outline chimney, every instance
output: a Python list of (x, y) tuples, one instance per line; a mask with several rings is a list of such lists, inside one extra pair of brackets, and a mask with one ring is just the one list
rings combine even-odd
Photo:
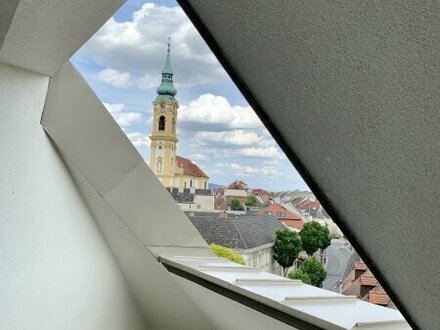
[(222, 211), (218, 213), (219, 218), (226, 219), (227, 219), (228, 216), (227, 211)]

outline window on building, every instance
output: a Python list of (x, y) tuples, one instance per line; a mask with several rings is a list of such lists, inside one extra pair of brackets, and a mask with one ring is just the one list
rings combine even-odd
[(158, 127), (159, 131), (161, 131), (165, 130), (165, 118), (164, 116), (160, 116), (159, 121)]
[(156, 171), (158, 172), (162, 172), (163, 167), (163, 163), (161, 159), (158, 159), (157, 162)]
[(283, 211), (277, 211), (277, 216), (281, 217), (285, 217), (286, 215), (287, 214)]
[(192, 187), (193, 186), (193, 182), (191, 178), (190, 183), (190, 187)]
[(272, 215), (272, 212), (270, 211), (264, 211), (264, 214), (267, 215)]

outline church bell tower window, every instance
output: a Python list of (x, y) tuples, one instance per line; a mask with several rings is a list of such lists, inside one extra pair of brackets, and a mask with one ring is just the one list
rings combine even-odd
[(162, 172), (163, 165), (162, 163), (162, 159), (158, 159), (157, 163), (157, 167), (156, 169), (158, 173), (161, 172)]
[(159, 121), (158, 127), (159, 131), (164, 131), (165, 129), (165, 118), (164, 116), (160, 116)]

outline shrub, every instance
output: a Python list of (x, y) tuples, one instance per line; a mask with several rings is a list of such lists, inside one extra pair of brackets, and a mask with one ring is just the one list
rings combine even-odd
[(311, 280), (310, 277), (303, 269), (299, 268), (298, 269), (288, 274), (288, 278), (293, 279), (301, 280), (303, 283), (307, 284), (311, 284)]
[(209, 245), (209, 246), (213, 253), (219, 257), (224, 258), (236, 263), (244, 265), (246, 263), (245, 262), (244, 258), (232, 249), (228, 248), (227, 248), (213, 243)]
[(239, 211), (243, 211), (244, 209), (244, 207), (240, 201), (236, 199), (232, 199), (229, 204), (230, 209), (232, 210)]

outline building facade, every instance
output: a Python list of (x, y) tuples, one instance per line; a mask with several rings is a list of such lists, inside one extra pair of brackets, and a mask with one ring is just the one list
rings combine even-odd
[(173, 71), (171, 67), (170, 52), (170, 41), (168, 45), (166, 60), (162, 73), (161, 85), (157, 88), (157, 96), (153, 103), (153, 121), (152, 132), (150, 136), (151, 143), (150, 148), (150, 167), (165, 187), (174, 188), (186, 188), (207, 189), (209, 177), (194, 163), (190, 160), (176, 155), (178, 139), (177, 136), (177, 119), (179, 104), (175, 97), (177, 91), (173, 84)]

